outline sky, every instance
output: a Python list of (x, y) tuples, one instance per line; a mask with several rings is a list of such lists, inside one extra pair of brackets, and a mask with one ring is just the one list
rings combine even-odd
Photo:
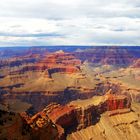
[(61, 45), (136, 45), (140, 45), (140, 0), (0, 0), (0, 46), (34, 46)]

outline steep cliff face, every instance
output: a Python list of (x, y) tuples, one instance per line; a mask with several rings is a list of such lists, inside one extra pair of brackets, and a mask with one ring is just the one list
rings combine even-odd
[(101, 114), (107, 111), (109, 111), (121, 109), (126, 109), (130, 108), (130, 102), (126, 96), (107, 95), (103, 96), (97, 96), (89, 99), (83, 100), (79, 100), (73, 101), (69, 104), (64, 106), (57, 104), (52, 104), (48, 106), (44, 109), (44, 111), (49, 117), (53, 122), (61, 126), (67, 131), (73, 131), (71, 130), (75, 128), (78, 130), (85, 128), (95, 123), (99, 120)]
[[(97, 120), (95, 121), (94, 121), (87, 126), (82, 125), (82, 126), (80, 127), (85, 129), (80, 129), (76, 131), (69, 134), (68, 133), (67, 140), (79, 140), (77, 139), (84, 140), (89, 140), (93, 139), (98, 140), (112, 140), (112, 138), (115, 140), (129, 140), (127, 139), (134, 140), (138, 140), (140, 136), (139, 132), (140, 128), (139, 121), (140, 123), (140, 117), (139, 115), (140, 111), (138, 105), (134, 104), (134, 106), (132, 103), (132, 108), (130, 108), (130, 101), (124, 96), (116, 96), (112, 97), (112, 95), (107, 95), (105, 101), (100, 103), (99, 106), (96, 105), (94, 108), (95, 111), (91, 110), (92, 114), (92, 119), (91, 118), (91, 116), (88, 121), (87, 121), (88, 116), (84, 119), (84, 115), (81, 115), (82, 119), (81, 124), (85, 124), (83, 122), (90, 122), (90, 120), (94, 120)], [(83, 107), (89, 103), (89, 100), (87, 100), (86, 104), (83, 102), (81, 101), (77, 104)], [(99, 98), (96, 98), (96, 103), (98, 102), (99, 103), (97, 100)], [(86, 116), (87, 116), (89, 115), (88, 110)], [(87, 111), (85, 110), (84, 110), (85, 112)], [(93, 99), (92, 102), (93, 104)], [(74, 105), (76, 104), (75, 102)]]
[(62, 106), (58, 104), (50, 104), (50, 105), (46, 107), (44, 111), (48, 114), (49, 118), (55, 123), (61, 126), (66, 129), (67, 129), (77, 124), (75, 111), (75, 107), (73, 106), (67, 106), (69, 105)]
[(81, 107), (76, 109), (76, 118), (78, 123), (77, 130), (78, 130), (88, 127), (86, 126), (90, 126), (93, 122), (95, 120), (96, 121), (97, 114), (95, 113), (96, 109), (97, 108), (93, 105), (90, 105), (85, 108), (84, 109), (82, 108)]
[(130, 102), (126, 96), (122, 95), (113, 95), (109, 94), (104, 96), (99, 96), (84, 100), (74, 101), (69, 104), (75, 106), (76, 106), (76, 116), (78, 124), (78, 125), (77, 129), (81, 129), (91, 125), (92, 124), (97, 122), (100, 117), (100, 115), (106, 111), (109, 111), (121, 109), (130, 108), (131, 103)]
[(139, 117), (135, 114), (137, 113), (131, 112), (124, 112), (121, 114), (116, 114), (112, 116), (109, 116), (107, 111), (106, 113), (102, 114), (99, 121), (94, 125), (90, 126), (85, 129), (83, 129), (79, 131), (72, 133), (67, 136), (67, 140), (93, 140), (110, 140), (114, 139), (115, 140), (138, 140), (140, 136), (139, 131), (139, 126), (140, 128), (139, 121), (140, 120)]
[(107, 111), (110, 111), (118, 109), (129, 108), (131, 104), (127, 97), (123, 95), (118, 96), (114, 96), (111, 94), (106, 95), (107, 97), (107, 104), (106, 102), (107, 106)]

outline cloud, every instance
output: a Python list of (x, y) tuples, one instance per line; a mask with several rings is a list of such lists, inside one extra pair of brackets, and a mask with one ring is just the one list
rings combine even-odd
[(138, 0), (120, 0), (72, 0), (9, 0), (1, 0), (0, 3), (0, 46), (12, 45), (76, 45), (96, 45), (100, 44), (133, 45), (140, 45), (140, 1)]
[(28, 34), (24, 33), (20, 34), (12, 33), (8, 33), (0, 32), (0, 36), (11, 37), (53, 37), (62, 36), (62, 35), (54, 33), (36, 33)]
[(87, 0), (41, 0), (1, 0), (0, 2), (1, 8), (0, 15), (3, 16), (25, 17), (36, 18), (69, 18), (83, 16), (89, 17), (87, 16), (94, 17), (108, 17), (121, 16), (134, 17), (132, 16), (139, 17), (140, 15), (139, 13), (140, 11), (139, 7), (140, 3), (138, 0), (128, 0)]

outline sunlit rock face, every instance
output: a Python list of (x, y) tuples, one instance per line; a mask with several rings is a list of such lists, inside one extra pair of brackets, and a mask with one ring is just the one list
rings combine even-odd
[(44, 110), (49, 117), (54, 123), (59, 125), (64, 128), (67, 129), (73, 126), (76, 126), (77, 123), (76, 118), (76, 108), (73, 106), (67, 106), (69, 105), (62, 106), (59, 104), (51, 104), (47, 106)]
[(108, 94), (106, 95), (108, 99), (107, 100), (107, 111), (110, 111), (118, 109), (129, 108), (131, 104), (129, 100), (126, 96), (123, 95), (115, 96), (111, 94)]
[(74, 73), (79, 71), (80, 69), (77, 67), (80, 66), (81, 62), (81, 61), (75, 58), (73, 54), (67, 53), (62, 52), (64, 51), (58, 51), (60, 52), (56, 52), (53, 54), (49, 55), (38, 64), (39, 65), (41, 65), (48, 68), (48, 71), (50, 75), (54, 73), (60, 72), (69, 73)]
[(129, 112), (125, 112), (118, 114), (116, 114), (112, 116), (109, 116), (108, 112), (105, 113), (101, 116), (99, 121), (94, 125), (90, 126), (85, 129), (82, 129), (79, 131), (74, 132), (68, 135), (67, 138), (69, 140), (79, 140), (77, 139), (86, 140), (92, 139), (99, 140), (111, 140), (112, 138), (115, 140), (126, 140), (128, 139), (133, 140), (138, 140), (140, 136), (139, 131), (139, 117), (133, 112), (127, 111)]
[(71, 103), (64, 106), (57, 104), (51, 104), (44, 109), (44, 111), (54, 123), (59, 125), (63, 128), (68, 131), (70, 131), (71, 128), (75, 128), (78, 130), (85, 128), (97, 122), (98, 121), (101, 114), (107, 111), (109, 111), (121, 109), (126, 109), (130, 108), (130, 102), (126, 96), (108, 95), (104, 95), (106, 96), (99, 96), (95, 97), (85, 100), (80, 100), (72, 101)]
[(121, 109), (130, 108), (131, 103), (130, 102), (126, 96), (122, 96), (118, 95), (119, 96), (113, 95), (106, 95), (104, 96), (94, 97), (90, 99), (72, 102), (70, 104), (78, 107), (77, 109), (76, 116), (78, 123), (79, 124), (77, 129), (85, 128), (86, 127), (92, 125), (92, 124), (97, 122), (101, 114), (107, 111), (109, 111)]
[[(126, 139), (134, 140), (132, 139), (138, 140), (139, 136), (140, 136), (138, 132), (139, 130), (139, 115), (136, 114), (138, 113), (140, 109), (136, 108), (140, 105), (133, 105), (132, 108), (130, 107), (131, 103), (129, 99), (127, 97), (123, 96), (109, 95), (109, 94), (105, 96), (104, 100), (103, 100), (99, 98), (93, 98), (91, 103), (89, 100), (73, 102), (72, 104), (77, 105), (83, 108), (79, 114), (78, 113), (79, 122), (80, 122), (77, 128), (77, 131), (71, 132), (67, 137), (68, 140), (79, 140), (77, 139), (86, 140), (92, 139), (99, 140), (97, 139), (105, 140), (103, 139), (111, 140), (113, 137), (115, 140), (119, 139), (120, 140)], [(93, 100), (94, 102), (94, 107), (93, 105)], [(88, 104), (88, 109), (87, 107)]]

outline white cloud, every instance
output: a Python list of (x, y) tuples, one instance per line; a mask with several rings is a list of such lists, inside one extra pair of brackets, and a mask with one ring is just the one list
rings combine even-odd
[(29, 0), (0, 0), (0, 46), (15, 45), (65, 45), (69, 44), (84, 45), (110, 44), (117, 44), (136, 45), (140, 45), (140, 1), (138, 0), (90, 0)]

